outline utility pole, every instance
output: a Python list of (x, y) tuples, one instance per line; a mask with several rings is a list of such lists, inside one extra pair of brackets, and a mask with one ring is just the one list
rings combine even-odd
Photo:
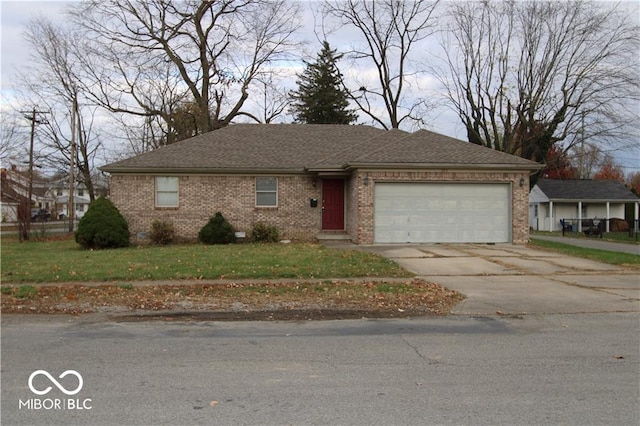
[(74, 185), (75, 175), (74, 171), (76, 140), (75, 141), (76, 133), (77, 107), (77, 97), (74, 96), (72, 109), (71, 122), (71, 148), (70, 161), (69, 184), (68, 212), (69, 218), (69, 231), (70, 233), (74, 232), (75, 211), (74, 200)]
[(586, 113), (582, 112), (581, 120), (581, 142), (580, 163), (579, 174), (580, 174), (579, 178), (581, 179), (585, 179), (584, 173), (585, 153), (585, 149), (584, 145), (585, 139), (585, 114)]
[(21, 113), (26, 114), (31, 113), (31, 115), (24, 115), (25, 118), (31, 121), (30, 145), (29, 154), (28, 183), (28, 192), (26, 206), (23, 206), (23, 210), (22, 219), (23, 223), (20, 230), (20, 241), (29, 239), (31, 216), (31, 204), (33, 196), (33, 164), (34, 146), (35, 124), (47, 124), (46, 120), (42, 121), (37, 118), (37, 114), (48, 114), (48, 111), (38, 111), (36, 107), (34, 106), (31, 111), (20, 111)]

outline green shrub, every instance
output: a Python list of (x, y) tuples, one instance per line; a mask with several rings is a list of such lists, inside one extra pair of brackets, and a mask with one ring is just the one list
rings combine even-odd
[(277, 228), (273, 225), (267, 225), (261, 222), (257, 222), (254, 226), (251, 232), (251, 242), (266, 242), (271, 243), (279, 241), (279, 232)]
[(210, 218), (209, 222), (201, 229), (198, 235), (198, 241), (208, 244), (227, 244), (235, 242), (235, 231), (233, 227), (223, 216), (220, 212), (217, 212), (214, 217)]
[(82, 247), (86, 249), (95, 249), (125, 247), (129, 245), (129, 241), (130, 235), (127, 222), (114, 205), (107, 198), (101, 197), (92, 202), (84, 216), (79, 220), (78, 228), (75, 234), (75, 241)]
[(170, 244), (174, 239), (175, 233), (174, 224), (168, 221), (153, 220), (151, 224), (151, 229), (149, 235), (151, 242), (157, 245), (165, 245)]

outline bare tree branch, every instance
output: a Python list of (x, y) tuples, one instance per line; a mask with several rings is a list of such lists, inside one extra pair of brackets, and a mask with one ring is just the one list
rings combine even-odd
[(169, 136), (172, 132), (172, 114), (186, 102), (195, 104), (197, 134), (227, 126), (235, 117), (241, 114), (251, 86), (267, 65), (286, 58), (292, 53), (297, 45), (292, 36), (298, 28), (298, 4), (288, 4), (285, 0), (190, 0), (178, 2), (166, 0), (91, 0), (80, 5), (72, 11), (73, 21), (83, 29), (87, 43), (86, 78), (87, 86), (96, 102), (113, 112), (162, 118), (167, 126), (153, 126), (157, 130), (164, 127)]
[[(415, 100), (415, 93), (409, 93), (410, 57), (418, 43), (432, 34), (435, 30), (434, 10), (439, 1), (412, 0), (408, 1), (389, 0), (375, 1), (347, 0), (325, 0), (324, 11), (326, 16), (337, 19), (337, 24), (355, 29), (361, 38), (362, 43), (353, 47), (345, 56), (351, 58), (355, 64), (364, 63), (375, 67), (377, 82), (359, 81), (355, 90), (350, 90), (352, 101), (374, 122), (385, 128), (398, 128), (404, 120), (422, 123), (426, 99), (419, 96)], [(382, 105), (384, 113), (380, 112), (377, 105)]]
[(483, 1), (479, 2), (457, 2), (450, 5), (448, 20), (449, 26), (443, 44), (447, 66), (439, 74), (452, 106), (467, 130), (468, 141), (542, 162), (548, 150), (555, 144), (564, 141), (566, 151), (573, 145), (591, 139), (598, 143), (627, 138), (637, 132), (632, 123), (637, 122), (640, 82), (637, 76), (638, 27), (629, 19), (629, 12), (617, 5), (578, 1), (554, 2)]
[(77, 128), (73, 130), (77, 136), (74, 162), (79, 169), (78, 181), (84, 184), (91, 200), (95, 199), (95, 191), (93, 179), (95, 157), (101, 146), (101, 141), (92, 129), (97, 107), (81, 106), (76, 101), (83, 99), (83, 85), (77, 72), (79, 59), (83, 55), (76, 43), (77, 37), (73, 32), (61, 26), (55, 26), (48, 20), (41, 18), (29, 22), (25, 36), (32, 49), (32, 64), (33, 72), (25, 74), (24, 83), (29, 92), (29, 100), (36, 103), (50, 111), (45, 122), (38, 129), (45, 151), (49, 154), (43, 156), (41, 161), (46, 162), (49, 166), (66, 174), (70, 165), (71, 139), (70, 117), (74, 103), (77, 107)]

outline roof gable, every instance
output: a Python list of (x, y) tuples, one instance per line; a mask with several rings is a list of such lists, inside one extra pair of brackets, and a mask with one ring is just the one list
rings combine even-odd
[(563, 200), (572, 201), (596, 200), (601, 201), (637, 201), (638, 197), (634, 194), (620, 182), (611, 180), (570, 180), (540, 179), (536, 185), (543, 194), (551, 201)]
[(534, 162), (424, 130), (412, 133), (395, 129), (390, 131), (362, 125), (248, 124), (236, 124), (210, 132), (140, 155), (104, 166), (100, 169), (109, 172), (202, 172), (301, 172), (308, 170), (343, 169), (354, 167), (391, 165), (397, 167), (416, 165), (436, 165), (486, 167), (491, 166), (510, 167), (531, 170), (537, 169), (541, 166)]

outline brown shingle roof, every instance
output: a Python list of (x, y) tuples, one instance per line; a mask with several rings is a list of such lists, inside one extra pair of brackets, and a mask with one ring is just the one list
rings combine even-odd
[(532, 166), (532, 162), (522, 158), (463, 141), (425, 130), (420, 130), (400, 138), (392, 144), (385, 144), (372, 151), (363, 153), (352, 162), (357, 164), (376, 163), (403, 163), (407, 164), (416, 163), (421, 164), (425, 163), (434, 164), (461, 165), (513, 165)]
[(314, 170), (342, 168), (351, 165), (377, 165), (392, 164), (398, 166), (413, 164), (427, 165), (432, 164), (487, 166), (494, 165), (530, 169), (539, 168), (537, 163), (427, 131), (412, 133), (396, 130), (388, 131), (368, 126), (340, 125), (262, 124), (235, 124), (150, 152), (104, 166), (100, 169), (109, 172), (214, 172), (280, 171), (301, 172), (308, 169)]

